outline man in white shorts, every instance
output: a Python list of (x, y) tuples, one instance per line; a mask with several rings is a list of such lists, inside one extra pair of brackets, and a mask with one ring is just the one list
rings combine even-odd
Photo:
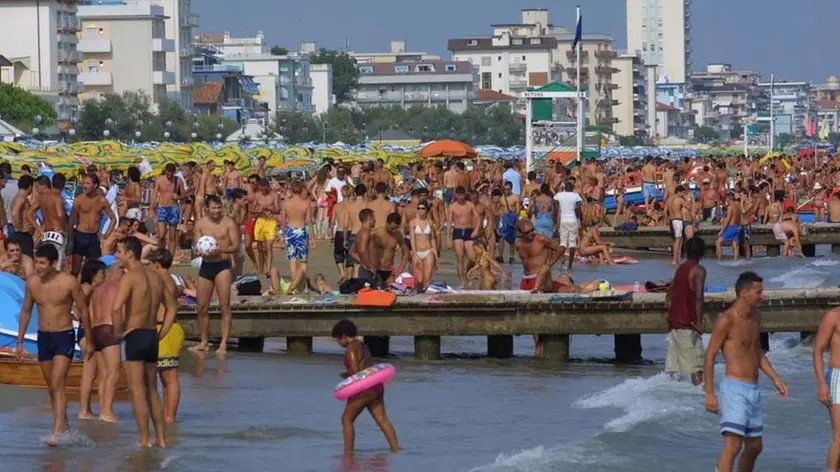
[(566, 262), (567, 270), (570, 270), (574, 259), (574, 254), (579, 242), (579, 233), (581, 214), (582, 198), (574, 190), (574, 184), (570, 182), (565, 182), (564, 191), (556, 193), (553, 199), (557, 202), (559, 219), (558, 225), (560, 238), (559, 245), (568, 251), (568, 258)]

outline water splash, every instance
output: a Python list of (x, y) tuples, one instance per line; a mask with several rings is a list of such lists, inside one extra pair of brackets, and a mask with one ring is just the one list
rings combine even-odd
[(499, 454), (492, 464), (480, 466), (469, 470), (469, 472), (518, 472), (588, 470), (615, 470), (622, 465), (622, 459), (608, 451), (608, 447), (598, 439), (592, 439), (585, 444), (567, 444), (549, 448), (539, 446), (506, 454)]
[(829, 272), (814, 269), (807, 266), (802, 266), (769, 279), (768, 282), (772, 283), (774, 286), (778, 285), (782, 288), (802, 288), (806, 289), (815, 288), (822, 286), (830, 276)]
[(40, 442), (51, 447), (93, 447), (97, 444), (89, 437), (75, 428), (71, 428), (57, 436), (51, 434), (40, 438)]

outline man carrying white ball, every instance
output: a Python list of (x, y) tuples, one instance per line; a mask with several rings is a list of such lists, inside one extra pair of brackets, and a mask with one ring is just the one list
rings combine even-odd
[(207, 195), (204, 200), (205, 207), (203, 217), (195, 224), (194, 235), (196, 254), (202, 257), (196, 286), (197, 292), (197, 315), (200, 332), (200, 344), (191, 348), (195, 351), (206, 351), (209, 346), (209, 305), (214, 289), (218, 295), (218, 302), (222, 317), (221, 340), (216, 355), (225, 355), (231, 327), (231, 313), (230, 304), (232, 277), (232, 259), (240, 248), (240, 230), (232, 219), (222, 215), (222, 201), (216, 195)]

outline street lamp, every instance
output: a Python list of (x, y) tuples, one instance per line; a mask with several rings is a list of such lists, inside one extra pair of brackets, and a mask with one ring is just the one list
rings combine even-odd
[(194, 114), (193, 128), (193, 132), (191, 133), (191, 137), (193, 141), (197, 140), (198, 136), (197, 132), (199, 127), (199, 123), (197, 121), (197, 115)]
[(144, 125), (144, 121), (142, 120), (138, 120), (136, 124), (136, 130), (134, 134), (135, 136), (135, 141), (140, 140), (142, 133), (140, 130)]
[(216, 135), (217, 141), (221, 142), (223, 137), (222, 133), (224, 129), (224, 127), (223, 123), (219, 122), (216, 127), (217, 129), (217, 133)]
[(307, 139), (308, 134), (308, 127), (306, 126), (305, 125), (302, 129), (302, 141)]
[(328, 126), (328, 122), (324, 121), (322, 123), (322, 141), (326, 146), (326, 134)]
[(170, 121), (166, 121), (165, 123), (165, 127), (164, 138), (168, 141), (171, 136), (170, 130), (172, 126), (172, 122)]
[(110, 129), (112, 125), (113, 127), (114, 121), (110, 118), (106, 118), (105, 123), (105, 128), (103, 131), (103, 136), (107, 138), (108, 137), (109, 137), (111, 133)]
[(32, 129), (33, 138), (37, 139), (38, 136), (40, 132), (40, 123), (42, 122), (43, 118), (40, 114), (37, 114), (34, 118), (36, 124), (35, 125)]

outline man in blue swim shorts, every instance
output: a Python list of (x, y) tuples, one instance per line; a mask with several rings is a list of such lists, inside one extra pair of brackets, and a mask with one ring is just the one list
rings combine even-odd
[(722, 247), (725, 241), (731, 244), (734, 262), (738, 260), (740, 252), (740, 245), (742, 225), (742, 208), (740, 203), (733, 194), (727, 194), (725, 201), (725, 217), (722, 223), (722, 228), (716, 241), (716, 255), (718, 263), (722, 261)]
[[(840, 470), (840, 439), (837, 434), (840, 430), (840, 343), (840, 308), (836, 308), (827, 312), (824, 316), (814, 340), (813, 351), (813, 361), (814, 369), (817, 374), (818, 400), (829, 409), (833, 432), (832, 439), (828, 453), (826, 470)], [(830, 350), (830, 368), (826, 371), (823, 356), (826, 349)]]
[[(763, 406), (758, 380), (759, 369), (773, 381), (775, 387), (782, 396), (787, 396), (787, 388), (770, 363), (762, 349), (760, 340), (761, 316), (758, 310), (763, 294), (763, 279), (754, 272), (749, 271), (741, 274), (735, 283), (736, 301), (716, 320), (704, 359), (705, 407), (707, 411), (720, 415), (720, 431), (724, 438), (724, 446), (717, 461), (717, 471), (722, 472), (732, 472), (737, 455), (741, 454), (737, 470), (744, 472), (753, 470), (756, 460), (762, 449), (763, 421)], [(714, 389), (714, 364), (719, 350), (722, 350), (726, 368), (726, 376), (720, 386), (720, 405)]]
[(157, 225), (157, 237), (160, 245), (168, 249), (172, 254), (176, 254), (176, 240), (177, 234), (176, 227), (180, 224), (181, 216), (179, 201), (183, 192), (181, 180), (175, 176), (176, 166), (169, 162), (164, 168), (164, 173), (156, 179), (152, 198), (151, 207), (156, 217)]
[(307, 227), (312, 221), (312, 211), (308, 200), (302, 197), (303, 187), (301, 182), (296, 181), (291, 184), (291, 196), (285, 200), (283, 207), (286, 223), (285, 233), (287, 257), (290, 262), (291, 281), (286, 294), (292, 293), (299, 287), (305, 286), (309, 247), (309, 236)]

